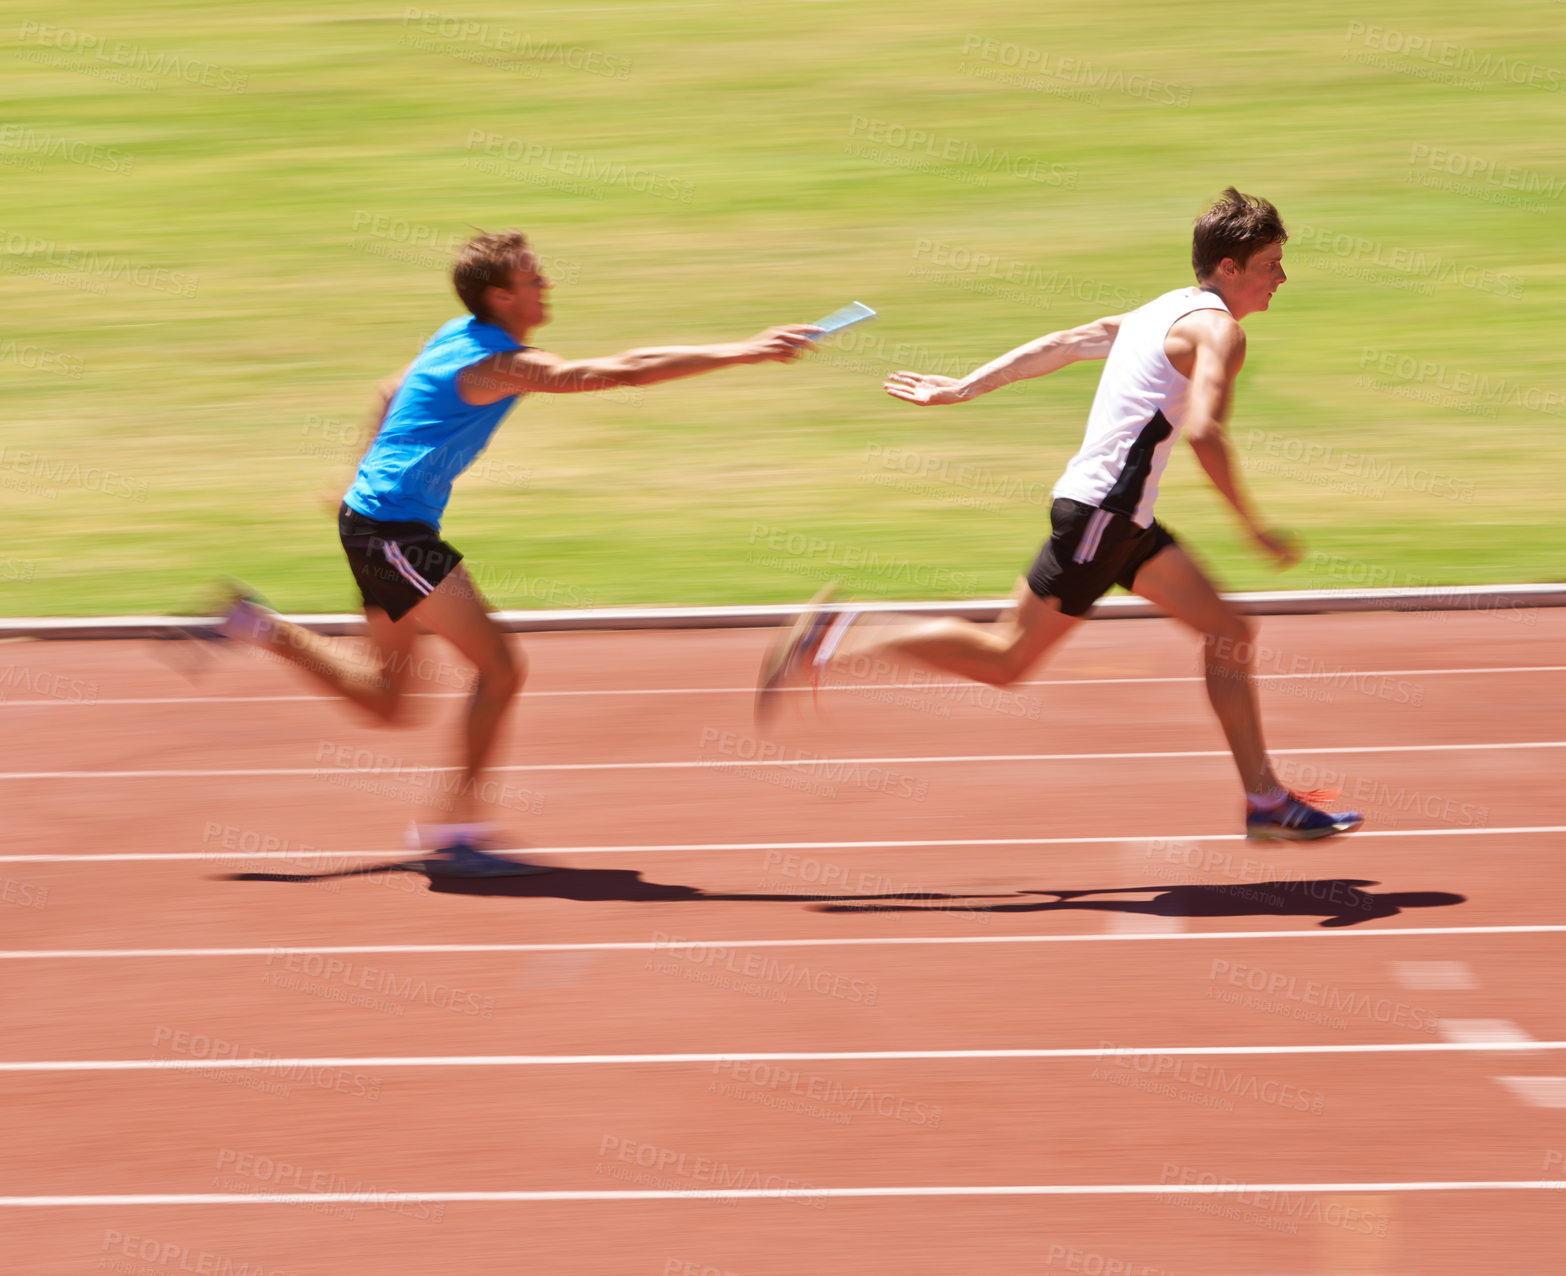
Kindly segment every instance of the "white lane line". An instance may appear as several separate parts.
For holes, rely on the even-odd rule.
[[[1495,1079],[1509,1090],[1526,1105],[1551,1109],[1566,1109],[1566,1076],[1502,1076]]]
[[[1464,961],[1393,961],[1391,965],[1394,981],[1404,988],[1416,991],[1462,991],[1478,989],[1479,982],[1471,967]]]
[[[740,950],[785,948],[1129,942],[1267,940],[1307,938],[1378,937],[1551,934],[1566,933],[1566,923],[1453,927],[1413,927],[1381,930],[1333,929],[1120,933],[1098,932],[1052,935],[917,936],[774,939],[703,939],[667,938],[644,941],[614,941],[559,943],[373,944],[356,945],[290,945],[218,947],[21,950],[0,950],[0,960],[138,959],[320,955],[643,952],[713,949]]]
[[[74,700],[40,698],[0,701],[0,709],[19,706],[120,706],[185,704],[294,703],[340,703],[341,698],[333,695],[280,694],[270,695],[99,698]],[[1513,666],[1423,669],[1363,670],[1342,669],[1333,671],[1254,675],[1256,682],[1341,679],[1351,684],[1355,679],[1396,677],[1465,676],[1566,672],[1566,666]],[[526,690],[527,699],[583,697],[689,695],[755,695],[755,686],[739,687],[642,688]],[[1139,677],[1024,680],[1012,686],[1047,687],[1197,683],[1205,680],[1200,676]],[[918,682],[823,686],[819,693],[856,693],[891,690],[933,690],[979,685],[951,679]],[[408,693],[411,698],[451,699],[468,698],[470,691]],[[811,688],[783,688],[788,692],[805,692]]]
[[[933,764],[980,764],[1022,762],[1148,760],[1231,758],[1229,750],[1191,750],[1102,753],[883,756],[865,757],[751,758],[592,763],[519,764],[489,766],[488,773],[633,771],[640,770],[698,770],[769,767],[823,770],[846,767]],[[385,770],[372,767],[189,769],[148,770],[0,772],[0,780],[49,780],[379,775],[407,776],[459,772],[458,766],[416,765]],[[1565,749],[1566,741],[1505,742],[1278,748],[1270,752],[1292,756]],[[374,755],[375,750],[367,746],[354,749],[354,753]]]
[[[750,1062],[873,1062],[937,1060],[1088,1059],[1159,1057],[1200,1057],[1512,1052],[1522,1049],[1517,1043],[1476,1041],[1246,1046],[1037,1048],[948,1050],[685,1053],[649,1054],[431,1056],[167,1058],[94,1060],[0,1061],[0,1072],[105,1072],[231,1070],[303,1070],[323,1068],[391,1068],[609,1066],[638,1066]],[[1525,1048],[1531,1052],[1566,1050],[1566,1041],[1530,1041]]]
[[[1294,1194],[1414,1192],[1529,1191],[1566,1189],[1566,1181],[1538,1180],[1421,1181],[1257,1184],[1093,1184],[917,1186],[843,1188],[788,1188],[590,1191],[519,1191],[239,1193],[192,1193],[10,1196],[0,1197],[0,1208],[215,1205],[459,1203],[588,1202],[758,1200],[838,1198],[916,1198],[941,1197],[1207,1195],[1250,1193]]]
[[[627,844],[504,848],[500,853],[538,856],[799,850],[917,849],[1089,845],[1126,842],[1123,837],[990,838],[842,841]],[[0,863],[62,863],[173,861],[203,861],[218,869],[250,866],[259,861],[276,861],[321,871],[323,866],[365,860],[406,860],[408,850],[323,851],[312,847],[307,850],[158,852],[25,853],[0,855]],[[1354,832],[1353,839],[1456,836],[1505,836],[1566,833],[1566,825],[1556,826],[1491,826],[1368,830]],[[1142,838],[1166,848],[1181,842],[1250,842],[1243,833]]]

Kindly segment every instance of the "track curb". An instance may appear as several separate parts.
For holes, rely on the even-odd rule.
[[[1296,615],[1402,611],[1483,611],[1521,614],[1525,609],[1566,606],[1566,582],[1465,587],[1255,592],[1224,595],[1245,615]],[[791,622],[802,609],[798,603],[728,607],[645,607],[495,612],[495,619],[508,633],[777,627]],[[0,639],[89,639],[172,638],[213,629],[213,618],[165,616],[113,616],[78,618],[0,618]],[[957,617],[974,621],[996,621],[1011,605],[1009,598],[971,601],[867,602],[856,605],[866,612],[898,612],[930,617]],[[1088,614],[1093,618],[1154,618],[1165,614],[1145,600],[1130,595],[1101,599]],[[362,616],[351,614],[297,614],[286,617],[313,631],[330,635],[359,634],[365,629]]]

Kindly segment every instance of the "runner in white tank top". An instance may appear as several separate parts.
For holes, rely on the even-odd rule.
[[[771,712],[790,682],[817,680],[836,658],[869,655],[915,663],[998,687],[1016,682],[1075,627],[1101,595],[1117,584],[1142,595],[1204,636],[1208,696],[1229,743],[1246,796],[1246,830],[1253,837],[1311,840],[1359,827],[1359,814],[1320,811],[1281,786],[1264,746],[1251,675],[1251,629],[1153,515],[1159,480],[1182,431],[1211,481],[1235,512],[1257,546],[1283,568],[1300,556],[1290,538],[1267,530],[1253,513],[1232,469],[1225,434],[1234,385],[1245,357],[1242,319],[1266,308],[1286,277],[1280,263],[1287,233],[1275,207],[1230,188],[1195,224],[1192,259],[1198,286],[1168,292],[1130,314],[1110,316],[1026,343],[960,379],[899,371],[884,386],[893,397],[924,406],[963,403],[1018,380],[1039,377],[1081,360],[1106,360],[1081,447],[1054,490],[1051,536],[1016,591],[1016,615],[996,630],[957,620],[894,619],[886,628],[854,627],[861,613],[817,600],[764,665],[757,711]]]
[[[1105,364],[1089,416],[1083,445],[1054,489],[1053,495],[1073,499],[1129,518],[1141,527],[1151,527],[1159,480],[1186,420],[1192,382],[1172,366],[1164,346],[1169,332],[1176,322],[1196,310],[1228,310],[1220,296],[1191,286],[1167,293],[1123,317]]]

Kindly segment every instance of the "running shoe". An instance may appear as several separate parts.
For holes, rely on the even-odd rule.
[[[809,601],[787,633],[773,644],[763,664],[757,690],[755,714],[758,724],[764,725],[775,716],[784,691],[797,687],[818,685],[820,670],[815,659],[838,611],[828,605],[836,592],[836,584],[827,584]]]
[[[1327,812],[1309,804],[1311,800],[1329,800],[1337,795],[1319,795],[1315,793],[1295,794],[1291,792],[1276,807],[1260,810],[1246,810],[1246,837],[1255,840],[1279,840],[1302,841],[1315,840],[1358,829],[1363,824],[1363,816],[1356,812]]]
[[[258,593],[242,582],[225,576],[208,597],[209,611],[217,617],[214,622],[203,622],[181,627],[179,631],[183,636],[213,641],[227,639],[262,645],[279,618],[279,613],[267,605]]]
[[[429,877],[480,878],[527,876],[543,874],[556,871],[552,866],[536,865],[489,853],[462,841],[443,848],[420,865]]]
[[[478,878],[535,875],[556,871],[552,866],[535,865],[497,855],[481,849],[480,843],[494,834],[494,826],[486,824],[470,825],[434,825],[421,827],[415,822],[408,827],[406,840],[415,850],[432,842],[436,848],[433,855],[412,865],[432,877]]]

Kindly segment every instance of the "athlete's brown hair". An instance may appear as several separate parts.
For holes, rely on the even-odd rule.
[[[1254,252],[1272,243],[1287,241],[1288,233],[1275,206],[1263,198],[1244,195],[1231,185],[1195,223],[1193,238],[1192,265],[1198,280],[1203,280],[1215,271],[1224,258],[1231,258],[1243,269]]]
[[[484,303],[485,290],[490,286],[506,287],[510,285],[512,271],[523,267],[525,258],[531,251],[523,234],[515,230],[497,232],[485,232],[476,236],[463,246],[453,267],[453,280],[456,292],[467,309],[483,322],[491,322]]]

